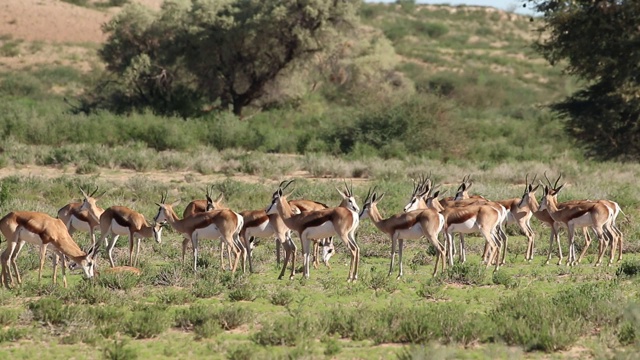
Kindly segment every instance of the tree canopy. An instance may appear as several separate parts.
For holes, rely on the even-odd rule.
[[[265,90],[283,74],[310,59],[315,55],[331,48],[340,41],[340,31],[355,26],[358,0],[267,0],[202,0],[180,1],[174,0],[165,2],[157,15],[141,5],[131,4],[103,27],[109,38],[99,53],[111,77],[94,100],[112,104],[111,108],[120,111],[148,107],[161,114],[177,114],[190,116],[207,109],[230,109],[239,116],[245,107],[265,95]]]
[[[566,129],[586,151],[588,156],[603,159],[640,159],[640,2],[628,0],[545,0],[528,0],[529,5],[542,14],[543,25],[539,28],[542,34],[535,47],[550,63],[563,66],[566,73],[575,76],[584,82],[584,87],[571,96],[553,104],[552,108],[566,120]]]

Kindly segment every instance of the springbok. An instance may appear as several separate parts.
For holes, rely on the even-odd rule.
[[[228,209],[210,211],[196,214],[192,217],[180,219],[178,217],[173,209],[180,201],[179,200],[171,204],[166,204],[166,194],[163,194],[160,203],[155,203],[160,207],[154,219],[156,223],[168,222],[171,227],[186,237],[190,238],[192,242],[194,259],[193,265],[194,271],[197,271],[198,242],[202,239],[217,239],[222,238],[231,249],[234,254],[235,260],[233,265],[231,271],[235,272],[240,258],[243,257],[243,265],[246,260],[247,253],[239,238],[239,233],[242,228],[244,221],[241,215]],[[220,265],[224,270],[224,264]],[[247,269],[243,268],[243,272]]]
[[[95,233],[95,229],[99,227],[99,218],[104,211],[105,210],[96,205],[95,206],[85,205],[91,203],[85,199],[92,197],[94,204],[100,197],[98,196],[94,198],[93,197],[98,190],[98,186],[94,191],[87,195],[82,188],[80,189],[84,197],[83,202],[72,202],[59,209],[57,213],[59,219],[61,219],[66,226],[70,235],[74,235],[75,231],[89,232],[92,242],[91,246],[94,247],[96,242]],[[82,209],[83,205],[89,208]]]
[[[575,255],[574,233],[576,227],[590,227],[596,232],[598,239],[602,244],[595,266],[600,265],[603,256],[610,241],[612,242],[612,261],[616,243],[613,237],[614,231],[611,227],[611,220],[613,217],[613,210],[600,201],[591,201],[587,200],[568,203],[558,203],[557,195],[566,184],[557,185],[562,176],[560,174],[553,186],[547,177],[548,185],[544,186],[543,196],[539,210],[547,210],[552,219],[556,222],[563,224],[568,227],[569,249],[569,256],[568,265],[574,265],[577,263]]]
[[[465,233],[480,232],[484,238],[489,250],[484,260],[489,267],[494,259],[496,260],[496,270],[499,269],[500,263],[499,259],[500,243],[499,228],[504,216],[499,208],[500,207],[483,204],[481,199],[475,199],[470,201],[478,201],[481,203],[475,204],[465,204],[465,206],[457,206],[450,204],[445,208],[438,199],[439,191],[434,191],[438,186],[431,187],[431,179],[426,179],[414,186],[414,190],[409,203],[405,206],[404,211],[409,212],[414,210],[430,208],[435,210],[443,215],[445,219],[445,226],[444,228],[446,249],[445,250],[450,265],[453,265],[453,233]],[[464,255],[463,245],[461,256]]]
[[[359,221],[356,204],[351,204],[351,208],[338,207],[300,213],[296,214],[287,200],[283,192],[293,181],[283,182],[273,194],[271,203],[266,210],[267,215],[278,213],[282,218],[286,226],[296,232],[301,239],[303,255],[304,278],[309,278],[310,251],[310,243],[312,239],[320,239],[338,235],[343,241],[351,253],[351,260],[348,281],[353,281],[357,280],[359,257],[359,248],[356,242],[355,234]],[[292,276],[296,273],[292,271]]]
[[[438,234],[443,229],[445,222],[444,216],[432,209],[415,210],[394,215],[386,219],[383,219],[377,207],[377,203],[384,197],[384,193],[378,197],[375,191],[369,189],[360,216],[361,220],[367,217],[371,219],[375,226],[390,237],[392,242],[391,247],[391,259],[389,271],[389,276],[393,270],[395,254],[396,242],[398,243],[399,263],[399,272],[397,278],[398,280],[403,274],[402,260],[404,239],[413,240],[422,238],[423,236],[427,238],[436,250],[436,258],[433,275],[437,275],[438,262],[440,262],[443,273],[445,268],[445,251],[444,247],[438,240]]]
[[[137,266],[142,238],[154,238],[158,244],[161,243],[162,223],[155,223],[150,226],[143,215],[127,207],[121,206],[112,206],[104,211],[100,218],[101,236],[101,241],[107,242],[107,250],[111,267],[115,267],[112,253],[119,236],[129,236],[129,266]],[[135,260],[133,254],[135,238],[137,240]],[[108,242],[109,235],[112,235],[112,240]]]
[[[28,242],[40,247],[40,256],[39,279],[41,279],[47,249],[50,244],[56,254],[53,266],[53,281],[55,285],[57,276],[58,255],[62,255],[62,270],[64,287],[67,287],[66,272],[66,256],[81,266],[87,279],[94,276],[94,268],[93,253],[84,253],[72,238],[62,220],[52,217],[45,213],[25,211],[15,211],[7,214],[0,221],[0,230],[8,243],[7,247],[0,257],[2,267],[1,280],[5,287],[13,286],[13,278],[11,266],[15,272],[18,284],[21,284],[21,277],[16,263],[16,259],[24,244]]]

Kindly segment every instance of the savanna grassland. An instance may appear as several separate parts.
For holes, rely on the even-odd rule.
[[[280,180],[296,178],[294,195],[336,205],[340,199],[334,187],[350,178],[360,205],[369,187],[376,186],[387,194],[379,206],[383,216],[401,212],[412,190],[411,179],[430,173],[450,196],[464,175],[473,174],[473,192],[495,200],[522,196],[525,174],[563,175],[568,184],[558,200],[607,198],[618,202],[624,212],[617,221],[624,235],[623,262],[593,268],[596,243],[580,266],[557,265],[557,249],[545,266],[550,231],[533,218],[536,241],[534,261],[523,261],[526,241],[517,228],[509,228],[508,264],[495,273],[481,265],[482,238],[467,237],[468,261],[432,278],[434,258],[425,240],[405,243],[403,279],[388,276],[390,241],[364,219],[357,234],[362,256],[358,282],[346,283],[350,256],[339,239],[329,268],[311,269],[311,279],[278,280],[274,240],[262,238],[253,255],[254,274],[220,271],[219,242],[201,242],[197,273],[180,261],[180,236],[166,227],[161,244],[145,239],[140,257],[141,276],[105,273],[90,282],[77,273],[69,275],[69,288],[51,284],[50,261],[41,282],[37,279],[38,253],[27,245],[18,258],[24,284],[11,290],[0,290],[0,358],[224,358],[228,359],[315,358],[633,358],[639,349],[640,311],[638,291],[640,268],[638,164],[588,161],[544,105],[574,91],[577,82],[547,64],[529,48],[534,26],[526,17],[486,8],[366,4],[359,10],[365,32],[381,36],[379,43],[344,67],[353,71],[336,85],[330,81],[269,107],[248,109],[243,120],[227,113],[212,113],[199,118],[161,117],[149,112],[117,115],[107,111],[75,113],[76,98],[97,82],[104,67],[95,53],[103,40],[98,26],[125,2],[24,2],[9,0],[0,38],[0,214],[19,209],[55,214],[59,208],[80,196],[78,187],[107,191],[98,202],[101,207],[124,204],[152,219],[162,192],[168,191],[169,201],[181,199],[178,214],[190,200],[203,198],[205,186],[214,184],[225,196],[225,204],[236,211],[266,207]],[[383,63],[393,87],[348,83],[351,78]],[[61,31],[51,34],[24,26],[30,14],[45,14]],[[117,265],[127,265],[127,239],[120,238],[115,250]],[[75,22],[84,32],[65,25],[72,16],[95,21]],[[90,240],[81,232],[74,237],[84,249]],[[566,232],[562,232],[563,256],[567,255]],[[144,1],[148,5],[158,8],[157,1]],[[25,3],[34,11],[21,12]]]

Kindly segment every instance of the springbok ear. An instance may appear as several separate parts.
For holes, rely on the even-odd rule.
[[[155,204],[159,207],[163,207],[164,204],[161,204],[156,202]]]
[[[563,183],[562,185],[555,189],[554,194],[558,194],[561,190],[566,184],[567,183]]]
[[[179,199],[177,200],[170,204],[172,205],[169,206],[173,207],[179,205],[181,202],[181,200]]]
[[[529,192],[534,193],[536,192],[540,185],[537,185],[536,187],[529,191]]]
[[[281,195],[281,197],[283,197],[287,199],[296,191],[294,190],[292,190],[292,191],[284,195]]]
[[[466,187],[466,190],[469,190],[472,186],[473,185],[473,181],[470,181]]]
[[[433,197],[436,198],[439,196],[440,192],[439,190],[437,191],[433,194]]]
[[[345,199],[349,197],[342,191],[337,187],[335,187],[336,189],[343,199]]]
[[[382,195],[381,195],[377,198],[377,202],[380,202],[385,195],[387,193],[382,193]]]
[[[220,194],[216,199],[215,201],[216,203],[222,201],[224,199],[224,195],[225,194],[221,193]]]

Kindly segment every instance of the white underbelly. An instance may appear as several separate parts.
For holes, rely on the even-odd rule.
[[[36,245],[37,246],[41,246],[43,243],[39,235],[32,232],[24,228],[20,229],[19,237],[20,241],[24,241],[30,244]]]
[[[129,236],[129,228],[123,226],[119,224],[114,220],[113,220],[111,225],[111,229],[112,233],[113,233],[120,236]]]
[[[199,239],[217,239],[221,237],[221,234],[219,229],[215,224],[211,224],[206,227],[198,229],[193,232],[193,236],[198,238]]]
[[[448,227],[448,231],[451,233],[455,232],[460,233],[469,233],[478,231],[479,229],[476,224],[476,222],[475,218],[471,218],[473,219],[466,220],[465,222],[454,224],[452,224]]]
[[[318,226],[312,227],[305,229],[301,235],[313,240],[325,238],[335,236],[336,232],[333,224],[330,220]]]
[[[70,224],[71,222],[71,227],[77,230],[77,231],[88,232],[90,231],[90,227],[89,223],[81,220],[74,216],[72,216],[71,219]]]
[[[255,237],[264,238],[273,236],[276,233],[271,225],[270,221],[266,221],[258,226],[254,227],[249,227],[246,229],[245,236],[246,238]]]
[[[581,227],[592,226],[593,224],[592,218],[590,214],[591,213],[586,213],[581,216],[577,218],[570,220],[572,221],[568,222],[576,227]]]
[[[420,223],[416,223],[415,225],[408,229],[396,230],[396,234],[398,239],[418,239],[422,237],[424,235],[422,227]]]

